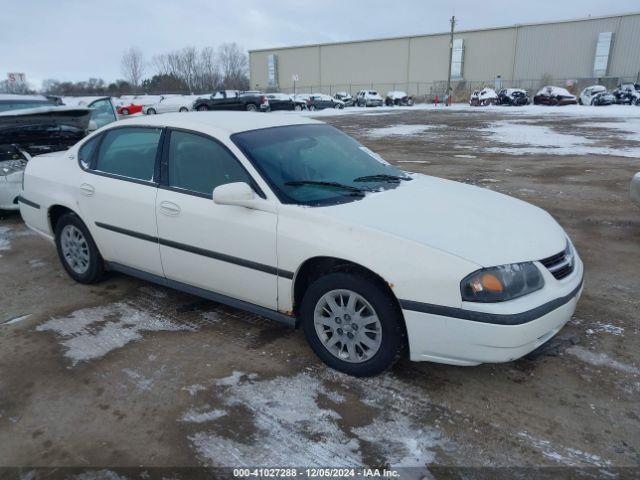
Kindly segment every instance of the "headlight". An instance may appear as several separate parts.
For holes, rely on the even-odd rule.
[[[467,276],[461,283],[462,301],[489,303],[510,300],[541,289],[544,285],[543,277],[537,267],[531,262],[526,262],[481,269]]]
[[[21,171],[25,169],[27,161],[23,159],[18,159],[14,160],[0,161],[0,175],[5,176],[9,175],[13,173]]]

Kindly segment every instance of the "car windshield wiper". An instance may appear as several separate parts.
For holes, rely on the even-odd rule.
[[[352,181],[357,182],[367,182],[384,181],[398,183],[403,180],[412,180],[412,178],[408,176],[400,176],[384,174],[380,174],[376,175],[373,175],[357,177]]]
[[[362,189],[352,186],[336,182],[328,181],[299,180],[285,182],[285,185],[290,186],[302,186],[307,185],[325,187],[336,188],[340,188],[348,191],[356,195],[360,195],[364,196],[364,192]]]

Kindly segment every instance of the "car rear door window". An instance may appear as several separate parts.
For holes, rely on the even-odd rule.
[[[221,185],[237,182],[253,183],[249,175],[238,161],[223,145],[212,139],[199,135],[181,131],[171,131],[168,165],[168,186],[210,196],[215,188]]]
[[[152,181],[154,176],[156,155],[162,130],[158,128],[139,128],[119,128],[107,131],[100,146],[95,169],[101,172],[144,181]]]
[[[82,168],[86,169],[90,168],[91,162],[97,145],[99,141],[100,135],[96,135],[79,148],[78,157]]]

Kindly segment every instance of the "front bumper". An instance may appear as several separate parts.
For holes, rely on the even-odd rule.
[[[443,307],[429,311],[418,311],[408,302],[402,305],[408,337],[411,361],[428,361],[465,366],[477,365],[483,363],[499,363],[513,361],[525,355],[551,339],[571,318],[582,292],[583,266],[578,259],[574,272],[570,276],[553,286],[560,296],[547,300],[537,305],[532,304],[524,310],[516,311],[506,302],[499,304],[486,304],[482,306],[485,312],[472,312],[466,310]],[[505,318],[505,314],[516,319],[515,324],[500,324],[493,321],[492,316]],[[456,309],[458,314],[450,314]],[[520,302],[528,301],[523,297]]]

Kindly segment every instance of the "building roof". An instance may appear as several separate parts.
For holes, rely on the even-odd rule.
[[[331,46],[344,44],[361,43],[392,40],[399,40],[411,38],[446,35],[450,35],[450,31],[442,31],[442,32],[408,35],[389,37],[377,37],[366,39],[352,40],[333,42],[305,44],[278,47],[255,49],[249,50],[249,53],[282,50],[299,48],[314,47]],[[454,31],[456,35],[467,33],[516,28],[530,26],[558,24],[577,22],[610,18],[615,18],[640,15],[640,12],[625,13],[597,16],[581,17],[572,19],[551,21],[532,23],[525,23],[502,26],[498,26]]]

